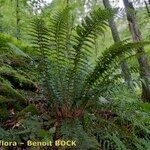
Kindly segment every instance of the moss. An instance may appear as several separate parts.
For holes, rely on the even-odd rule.
[[[10,112],[9,114],[10,107],[14,109],[16,114],[21,111],[20,115],[22,115],[28,112],[31,112],[31,114],[38,114],[37,108],[32,105],[27,106],[27,104],[25,92],[29,93],[29,91],[31,91],[35,92],[37,88],[37,87],[34,81],[36,81],[36,74],[31,67],[35,67],[30,63],[32,59],[28,54],[24,52],[29,50],[30,46],[25,44],[25,43],[14,39],[11,37],[4,35],[0,33],[0,42],[1,40],[0,46],[1,50],[0,57],[0,118],[2,118],[2,121],[6,119],[10,119]]]
[[[14,55],[7,53],[0,56],[0,62],[1,66],[4,65],[8,65],[15,68],[20,67],[18,68],[23,67],[27,68],[29,63],[30,63],[31,60],[21,56]]]
[[[8,84],[6,82],[4,83],[0,82],[0,93],[1,95],[7,97],[5,98],[9,98],[19,100],[20,103],[24,105],[27,103],[25,98],[18,92],[14,89]]]
[[[9,110],[8,112],[7,108],[5,104],[1,104],[3,105],[0,105],[0,118],[3,120],[5,120],[9,118]]]
[[[37,88],[35,83],[31,81],[31,80],[24,77],[24,76],[17,74],[19,75],[16,75],[14,79],[18,84],[21,89],[33,91],[33,92],[36,91]]]
[[[0,104],[5,104],[3,103],[7,104],[11,104],[15,109],[16,110],[21,110],[22,108],[19,103],[16,99],[8,98],[5,96],[0,95]]]
[[[29,64],[29,60],[27,60],[27,58],[22,57],[14,55],[6,55],[3,59],[5,60],[3,62],[6,64],[8,64],[13,67],[27,67],[27,64]]]
[[[18,117],[20,117],[24,116],[28,113],[31,113],[31,115],[38,115],[39,113],[37,109],[34,105],[31,104],[29,105],[20,112],[18,113]]]
[[[13,99],[7,98],[4,96],[0,95],[0,104],[10,102],[15,102],[17,100]]]
[[[1,66],[0,69],[0,75],[10,74],[15,75],[16,73],[16,71],[10,67],[6,65],[7,66]]]
[[[9,45],[14,45],[14,47],[16,47],[20,49],[21,49],[21,51],[26,53],[29,52],[31,53],[31,51],[30,51],[32,46],[27,43],[23,42],[25,41],[19,40],[15,40],[17,39],[7,34],[0,33],[0,39],[1,43],[0,46],[3,47],[8,48],[4,51],[7,52],[8,52],[12,51],[14,55],[15,54],[20,54],[18,52],[16,53],[15,49],[13,52],[13,47]]]
[[[10,81],[13,86],[19,89],[29,90],[34,91],[36,91],[37,87],[36,89],[36,84],[29,79],[28,79],[22,75],[17,72],[16,70],[12,69],[12,67],[6,66],[2,66],[0,69],[0,75],[4,78]]]

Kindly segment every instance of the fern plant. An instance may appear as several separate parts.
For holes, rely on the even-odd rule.
[[[61,11],[54,13],[51,17],[49,22],[47,23],[39,16],[32,21],[30,30],[34,48],[38,56],[38,69],[40,72],[40,79],[43,87],[43,91],[49,105],[51,119],[55,119],[53,125],[57,129],[53,140],[71,138],[77,140],[78,145],[75,149],[126,149],[136,149],[136,142],[140,136],[136,135],[135,131],[138,126],[133,124],[133,122],[127,118],[123,117],[125,123],[122,123],[122,119],[118,112],[113,111],[115,107],[119,108],[119,103],[111,107],[112,101],[108,100],[109,106],[103,107],[103,103],[98,99],[105,93],[104,90],[108,90],[109,85],[118,86],[125,86],[116,76],[114,79],[112,73],[117,72],[121,61],[120,57],[124,53],[127,57],[133,54],[135,48],[139,47],[142,43],[127,43],[126,41],[120,42],[112,46],[108,49],[104,51],[97,61],[95,61],[95,65],[91,65],[90,61],[95,43],[95,38],[101,36],[105,32],[107,25],[107,20],[114,14],[109,10],[98,8],[90,13],[87,17],[85,17],[80,25],[75,26],[71,12],[71,8],[67,6],[66,8]],[[95,143],[87,146],[85,143]],[[134,142],[130,141],[133,136]],[[145,127],[148,133],[150,131]],[[142,128],[140,132],[144,132]],[[133,132],[130,134],[130,129]]]

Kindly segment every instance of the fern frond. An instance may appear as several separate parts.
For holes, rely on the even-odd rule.
[[[48,76],[49,78],[49,71],[48,66],[49,62],[48,57],[51,51],[50,50],[49,40],[48,35],[48,30],[44,21],[40,18],[35,18],[32,22],[30,35],[32,36],[32,40],[37,53],[38,53],[39,58],[40,58],[39,62],[38,67],[41,77],[43,84],[45,89],[48,89],[45,91],[49,91],[45,94],[52,100],[55,98],[56,98],[54,92],[53,94],[53,89],[52,84],[49,84],[49,81],[50,83]]]
[[[91,12],[89,16],[85,17],[80,26],[79,24],[76,29],[76,33],[74,36],[73,47],[75,51],[74,57],[73,58],[74,62],[74,66],[72,69],[72,78],[74,78],[73,84],[74,86],[74,93],[73,95],[74,99],[80,99],[81,95],[82,95],[84,90],[85,90],[85,86],[84,84],[86,81],[86,77],[92,72],[93,68],[89,62],[91,57],[94,52],[93,48],[91,48],[95,46],[95,39],[101,35],[105,33],[104,32],[107,26],[107,21],[113,14],[114,13],[108,10],[104,10],[100,8],[99,7],[98,9]]]
[[[37,18],[33,20],[31,24],[32,24],[32,26],[30,34],[33,37],[32,41],[36,50],[41,58],[42,59],[46,57],[49,51],[49,44],[48,35],[48,31],[45,24],[44,20],[40,19],[41,18]]]
[[[73,29],[72,17],[70,13],[71,9],[70,7],[66,7],[63,11],[55,13],[51,18],[50,20],[50,24],[48,25],[49,31],[50,43],[51,47],[50,47],[52,51],[52,55],[51,59],[55,67],[53,68],[53,72],[54,72],[58,82],[57,82],[58,87],[56,87],[57,91],[59,88],[59,93],[61,93],[61,100],[65,100],[67,99],[69,100],[71,98],[68,98],[70,89],[69,84],[70,69],[72,66],[72,59],[71,59],[74,52],[73,51],[71,41]]]
[[[149,44],[149,42],[145,42],[129,43],[120,42],[112,46],[103,53],[102,56],[100,56],[99,60],[93,72],[87,80],[89,81],[89,84],[94,84],[100,76],[101,76],[109,70],[112,68],[110,68],[112,64],[113,62],[117,67],[117,65],[120,61],[119,60],[119,56],[120,58],[122,54],[126,54],[131,55],[134,50],[144,44]]]
[[[75,53],[74,64],[74,70],[76,70],[78,68],[82,70],[84,70],[84,67],[87,63],[86,58],[88,58],[89,54],[93,52],[91,48],[92,47],[94,46],[95,42],[95,38],[103,34],[106,28],[107,24],[107,20],[111,17],[112,14],[113,13],[107,10],[104,10],[100,8],[98,8],[98,9],[94,11],[82,21],[81,25],[78,25],[76,29],[77,34],[75,36],[75,43],[73,47],[74,47],[76,54]],[[81,65],[80,63],[81,61]]]
[[[72,22],[70,14],[70,8],[68,7],[63,10],[63,11],[55,13],[55,14],[51,16],[50,21],[48,25],[46,25],[42,19],[38,19],[34,20],[31,26],[32,30],[31,34],[33,38],[33,42],[38,52],[40,52],[40,57],[42,61],[38,63],[43,65],[38,68],[42,68],[43,75],[46,85],[47,88],[51,87],[51,95],[55,95],[55,98],[60,101],[62,101],[67,98],[66,93],[68,90],[68,82],[67,73],[70,68],[71,57],[72,57],[70,53],[72,53],[71,49],[71,45],[70,41],[72,29]]]

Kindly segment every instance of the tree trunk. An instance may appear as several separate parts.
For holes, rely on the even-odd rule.
[[[150,11],[148,5],[146,1],[144,1],[146,8],[147,12],[150,18]]]
[[[19,8],[19,0],[16,0],[16,35],[17,39],[20,39],[20,21]]]
[[[147,56],[144,50],[144,48],[142,45],[141,47],[137,49],[137,57],[139,65],[139,70],[142,81],[142,97],[145,102],[150,102],[150,80],[149,82],[150,76],[150,67],[149,65]],[[136,18],[136,16],[134,8],[132,2],[129,2],[129,0],[123,0],[125,7],[127,15],[127,19],[129,24],[129,28],[132,35],[132,38],[134,42],[138,42],[142,41],[142,39],[141,32],[140,32]]]
[[[129,87],[133,88],[133,86],[130,71],[129,73],[129,68],[127,63],[124,59],[121,64],[122,74],[123,76],[125,81]],[[113,17],[109,19],[109,26],[111,30],[112,36],[115,43],[119,42],[121,41],[119,35],[115,22]],[[112,9],[110,4],[109,0],[103,0],[103,3],[106,9]],[[125,58],[124,54],[123,57],[122,55],[123,59]]]

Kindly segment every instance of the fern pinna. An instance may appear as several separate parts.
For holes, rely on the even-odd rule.
[[[126,147],[124,143],[129,140],[130,142],[130,138],[125,137],[125,133],[130,131],[120,128],[128,124],[121,124],[118,120],[114,120],[120,116],[116,113],[112,113],[111,111],[102,111],[102,106],[99,99],[102,94],[103,89],[108,89],[106,83],[113,82],[114,85],[117,80],[117,86],[122,83],[117,79],[111,82],[112,72],[116,72],[121,61],[121,57],[123,53],[127,56],[132,55],[133,50],[144,43],[132,43],[120,42],[112,46],[108,49],[104,51],[97,61],[95,61],[96,66],[90,65],[91,54],[94,53],[93,47],[95,46],[95,38],[97,38],[103,34],[107,28],[107,21],[113,14],[113,12],[109,10],[98,8],[90,13],[87,17],[84,18],[80,25],[74,25],[74,21],[71,12],[71,8],[67,6],[64,10],[56,12],[52,14],[48,23],[43,20],[40,15],[32,21],[31,32],[34,47],[38,55],[39,60],[38,63],[38,68],[40,71],[41,78],[45,96],[50,104],[50,109],[52,110],[55,117],[54,125],[58,130],[55,138],[74,138],[78,141],[79,145],[78,149],[82,148],[86,149],[96,147],[103,148],[100,146],[110,149],[115,147],[120,149],[131,148],[135,143],[137,137],[134,133],[134,129],[132,129],[131,137],[135,136],[135,139]],[[90,144],[88,148],[79,140],[84,134],[84,141],[95,144]],[[97,131],[98,133],[101,128],[99,136],[95,136]],[[72,126],[72,131],[69,130],[69,124]],[[125,119],[132,125],[131,120]],[[66,134],[68,129],[70,134],[71,135]],[[76,127],[76,134],[73,132]],[[104,112],[106,116],[102,116]],[[101,135],[105,133],[105,137]],[[89,128],[91,124],[92,128]],[[110,104],[109,106],[111,110]]]

